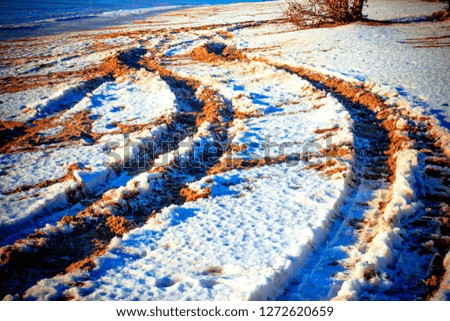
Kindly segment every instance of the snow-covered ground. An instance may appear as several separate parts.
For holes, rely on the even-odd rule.
[[[194,8],[157,15],[130,26],[7,42],[0,46],[2,57],[0,92],[1,149],[0,160],[0,250],[1,292],[4,299],[145,300],[190,300],[445,299],[448,295],[448,214],[450,138],[449,76],[449,21],[431,22],[424,18],[443,8],[443,4],[418,1],[397,1],[371,0],[366,11],[368,18],[391,22],[380,24],[364,22],[331,28],[299,30],[280,19],[285,1]]]

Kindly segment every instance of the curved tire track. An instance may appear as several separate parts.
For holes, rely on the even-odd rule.
[[[322,282],[326,279],[328,283],[326,287],[312,297],[302,297],[306,299],[331,299],[340,291],[342,280],[351,279],[353,274],[357,284],[353,289],[357,293],[337,295],[341,299],[374,299],[389,300],[396,299],[407,300],[428,299],[438,287],[444,273],[443,258],[449,249],[448,234],[449,199],[448,178],[449,180],[448,147],[446,140],[431,132],[439,130],[429,117],[413,115],[411,111],[386,105],[382,99],[363,87],[305,69],[286,66],[277,66],[282,69],[295,73],[336,97],[347,109],[352,116],[354,124],[354,134],[357,141],[354,174],[356,185],[337,212],[338,219],[334,223],[328,236],[309,259],[299,274],[300,290]],[[412,213],[407,213],[404,218],[399,215],[385,219],[387,206],[395,202],[394,197],[396,180],[404,178],[396,176],[403,165],[397,162],[401,152],[412,150],[417,153],[417,169],[412,169],[414,196],[411,200]],[[385,223],[392,226],[389,228],[400,228],[401,233],[394,236],[402,239],[389,249],[391,257],[379,257],[377,261],[388,261],[380,263],[368,264],[359,262],[370,250],[371,244],[378,234],[383,232]],[[344,247],[349,254],[355,255],[355,248],[360,256],[345,260],[345,255],[336,257],[336,250],[341,251]],[[427,164],[440,164],[436,174]],[[448,139],[448,133],[441,131],[442,135]],[[370,203],[367,213],[363,209]],[[356,222],[355,234],[351,232]],[[365,282],[357,281],[362,276]],[[362,267],[364,271],[355,271]],[[294,292],[299,290],[296,284]],[[408,267],[417,264],[413,269]],[[423,244],[429,244],[427,249]],[[292,287],[286,291],[293,291]]]
[[[332,95],[344,106],[352,117],[356,156],[352,171],[353,179],[336,212],[336,217],[323,241],[313,245],[312,253],[287,288],[283,298],[330,299],[337,296],[342,299],[428,299],[438,290],[445,271],[443,258],[449,249],[449,180],[448,145],[439,136],[439,128],[427,117],[414,115],[408,110],[386,105],[383,99],[362,86],[299,67],[277,64],[261,58],[257,59],[269,66],[295,74],[308,81],[315,87]],[[184,155],[176,155],[168,165],[145,168],[123,188],[104,192],[102,197],[76,216],[65,217],[54,226],[53,230],[41,230],[2,249],[0,256],[1,287],[0,296],[23,293],[39,280],[77,269],[90,269],[95,266],[93,258],[104,253],[111,239],[145,223],[155,212],[167,206],[208,196],[208,191],[195,195],[185,188],[190,176],[198,179],[206,175],[225,151],[220,149],[208,163],[200,162],[191,150]],[[176,95],[178,105],[183,107],[169,124],[170,134],[173,144],[162,150],[161,154],[174,152],[185,139],[195,135],[205,121],[210,122],[209,138],[221,146],[229,141],[227,126],[233,118],[231,106],[216,92],[208,88],[201,89],[201,81],[182,77],[166,69],[153,59],[145,57],[145,50],[139,49],[130,55],[121,56],[125,68],[140,69],[158,73]],[[413,171],[413,212],[403,218],[386,212],[391,208],[396,196],[392,194],[400,177],[399,154],[413,151],[417,157],[417,169]],[[391,247],[392,257],[377,265],[360,262],[365,254],[370,254],[374,240],[386,228],[399,228],[403,233],[398,235],[401,240]],[[206,59],[208,63],[220,60],[248,63],[249,59],[240,51],[218,44],[201,46],[194,54],[199,60]],[[359,278],[361,273],[363,281],[352,296],[338,295],[343,285]],[[416,270],[406,270],[403,258],[407,256],[420,259],[424,264]],[[300,297],[298,292],[313,284],[318,286],[309,293]],[[197,166],[181,166],[187,162]]]
[[[50,229],[39,230],[23,239],[1,249],[0,258],[0,296],[3,297],[8,294],[21,296],[28,288],[40,280],[76,269],[90,269],[95,266],[93,259],[104,252],[111,239],[116,236],[121,236],[131,229],[141,225],[158,210],[172,204],[181,204],[193,197],[185,188],[188,177],[202,177],[225,150],[219,149],[214,155],[198,156],[192,150],[185,156],[190,166],[183,166],[176,160],[163,167],[158,166],[149,169],[128,182],[124,189],[111,190],[103,193],[102,198],[75,216],[64,217]],[[124,60],[129,68],[144,68],[152,72],[158,71],[176,95],[177,101],[182,110],[175,116],[169,127],[173,130],[171,137],[167,137],[169,144],[161,148],[161,154],[175,151],[182,140],[196,133],[204,121],[211,122],[211,138],[221,147],[228,140],[226,126],[233,119],[229,105],[215,92],[206,88],[198,92],[201,83],[180,77],[165,69],[151,59],[141,59],[145,52],[138,52],[139,60]]]
[[[337,217],[323,243],[314,245],[318,250],[313,253],[299,273],[309,275],[301,280],[293,280],[294,285],[286,291],[298,290],[298,285],[310,287],[327,280],[320,290],[314,289],[313,297],[300,297],[304,299],[330,299],[337,295],[337,299],[394,299],[413,300],[430,298],[439,287],[445,273],[444,258],[449,250],[449,235],[450,197],[448,185],[450,174],[448,133],[428,117],[419,115],[400,106],[388,106],[383,99],[361,85],[355,84],[308,69],[273,63],[263,58],[253,59],[299,76],[318,88],[332,95],[345,107],[352,117],[356,154],[353,170],[354,186],[350,186],[337,211]],[[210,63],[217,61],[251,61],[243,52],[217,43],[208,43],[193,50],[193,59]],[[376,249],[381,235],[385,237],[386,257],[377,257],[374,262],[360,262],[366,257],[379,254]],[[411,190],[412,195],[403,196],[397,185],[406,179],[405,186]],[[346,280],[353,293],[337,294]],[[399,196],[407,206],[397,205]],[[404,155],[409,155],[406,165]],[[412,264],[418,265],[412,269],[408,266]],[[400,233],[396,234],[395,229],[400,229]]]

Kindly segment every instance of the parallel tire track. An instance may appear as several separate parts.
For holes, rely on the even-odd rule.
[[[338,218],[326,241],[320,246],[320,250],[310,257],[303,272],[307,274],[313,271],[304,281],[305,285],[324,276],[322,271],[327,270],[327,265],[334,266],[344,264],[344,278],[351,276],[356,266],[345,266],[349,260],[334,261],[325,257],[340,246],[348,246],[347,225],[358,224],[353,239],[358,240],[357,250],[364,254],[370,249],[372,240],[382,231],[386,223],[401,229],[401,247],[394,246],[391,250],[392,259],[385,258],[388,262],[386,266],[366,265],[363,274],[366,282],[359,286],[359,292],[354,296],[341,298],[364,299],[399,299],[408,300],[427,299],[438,289],[444,273],[443,258],[449,250],[448,233],[448,225],[450,197],[448,185],[450,165],[448,161],[448,133],[440,131],[444,137],[438,136],[436,126],[429,117],[413,115],[411,111],[386,105],[382,99],[364,88],[344,81],[302,68],[286,66],[278,66],[283,69],[292,72],[309,81],[318,88],[325,90],[340,100],[352,116],[354,124],[354,136],[363,143],[356,146],[356,161],[354,171],[356,186],[338,211]],[[407,150],[416,151],[418,164],[413,174],[416,182],[412,187],[416,194],[411,203],[416,207],[405,218],[393,216],[394,222],[384,220],[386,208],[396,195],[392,195],[398,169],[406,164],[398,164],[399,153]],[[361,189],[366,195],[369,189],[380,190],[373,195],[379,209],[359,217],[359,212],[362,204],[351,204],[356,201],[360,202],[362,198],[357,196]],[[335,288],[329,287],[328,292],[317,298],[330,298],[338,293],[339,287],[334,283]],[[335,275],[328,275],[330,283],[336,282]],[[343,269],[330,268],[333,273],[337,273]],[[419,264],[415,269],[409,268],[409,264]],[[384,282],[388,282],[389,286],[385,288],[380,285]],[[363,196],[367,203],[372,200]],[[428,164],[438,164],[437,168]],[[427,249],[423,244],[429,244]],[[313,273],[319,273],[316,278]]]
[[[193,196],[185,189],[186,177],[202,177],[221,155],[223,149],[218,149],[216,154],[198,158],[191,151],[186,155],[190,165],[194,163],[198,166],[183,166],[176,162],[162,167],[157,167],[142,173],[151,189],[140,186],[139,174],[137,180],[131,180],[124,190],[112,190],[103,194],[102,198],[77,215],[63,218],[55,224],[53,230],[39,230],[23,239],[17,240],[14,244],[2,248],[0,255],[0,297],[10,294],[20,296],[27,289],[41,279],[50,277],[76,269],[90,269],[95,266],[93,259],[104,252],[111,239],[116,236],[121,236],[131,229],[140,226],[157,211],[172,204],[181,204]],[[211,137],[219,146],[223,146],[228,137],[226,127],[232,119],[230,107],[217,93],[206,88],[197,93],[201,83],[180,77],[165,69],[153,60],[143,58],[142,61],[132,60],[124,60],[129,68],[145,68],[152,72],[158,71],[176,95],[178,104],[184,108],[172,121],[171,128],[186,128],[183,132],[174,133],[169,149],[162,149],[165,153],[176,150],[180,141],[196,132],[204,121],[211,122]],[[139,59],[143,57],[143,52],[139,52]],[[120,202],[116,197],[120,193]]]
[[[308,286],[327,277],[328,283],[313,299],[329,299],[338,294],[343,279],[352,284],[352,279],[363,277],[366,281],[358,285],[353,296],[342,294],[337,298],[358,299],[428,299],[439,287],[445,272],[443,259],[449,250],[450,191],[448,187],[450,172],[448,133],[443,130],[428,117],[418,115],[400,106],[388,106],[382,98],[372,93],[368,88],[300,67],[277,64],[262,58],[253,59],[296,75],[308,81],[317,88],[331,94],[347,109],[353,120],[356,154],[353,172],[354,181],[337,212],[337,218],[323,244],[315,244],[318,249],[309,259],[302,272],[311,274],[302,282]],[[399,228],[401,241],[389,248],[391,255],[374,263],[359,262],[358,258],[349,260],[342,257],[327,257],[339,247],[347,247],[347,252],[359,252],[359,257],[372,251],[374,239],[384,233],[394,237],[390,231]],[[201,61],[212,62],[219,60],[243,63],[251,61],[243,52],[218,43],[208,43],[193,51],[193,58]],[[407,194],[408,209],[397,208],[398,181],[403,179],[405,169],[412,176],[410,184],[414,194],[410,200]],[[413,168],[414,164],[405,164],[399,158],[406,153],[417,155],[417,169]],[[415,262],[418,266],[413,269],[407,267]],[[341,281],[335,279],[339,272]],[[386,288],[381,283],[389,283]],[[404,260],[405,256],[413,259]],[[402,168],[406,165],[412,168]]]
[[[406,109],[387,105],[382,98],[375,95],[368,88],[303,68],[279,64],[260,58],[260,62],[301,77],[317,88],[334,96],[347,110],[352,118],[356,157],[352,170],[353,180],[343,198],[328,232],[321,244],[315,244],[311,255],[286,288],[286,298],[294,297],[308,285],[317,286],[312,292],[305,292],[303,299],[331,299],[336,296],[341,299],[428,299],[438,290],[445,272],[443,258],[450,248],[449,175],[450,171],[448,142],[430,118],[416,115]],[[208,196],[208,191],[196,194],[185,187],[191,177],[200,178],[208,174],[226,150],[219,148],[215,154],[199,160],[192,150],[181,156],[174,152],[184,140],[195,135],[206,121],[211,124],[208,135],[220,147],[229,142],[228,127],[234,117],[232,108],[217,91],[203,87],[201,81],[183,77],[165,68],[156,60],[146,57],[146,51],[141,48],[119,55],[119,64],[107,73],[108,77],[115,77],[129,70],[143,68],[150,72],[158,73],[176,95],[179,111],[168,123],[167,140],[173,143],[161,148],[160,155],[151,155],[153,160],[165,153],[174,153],[174,159],[164,166],[152,166],[142,169],[123,189],[106,191],[86,209],[74,216],[64,217],[50,229],[40,230],[0,250],[0,297],[10,294],[20,296],[39,280],[78,269],[91,269],[95,266],[94,257],[104,254],[111,239],[142,225],[162,208]],[[410,150],[417,158],[417,166],[413,173],[416,182],[411,184],[415,192],[411,199],[413,212],[402,218],[389,212],[396,196],[392,194],[398,181],[402,164],[398,163],[399,155]],[[399,227],[402,247],[393,246],[391,259],[379,265],[361,263],[361,258],[371,251],[374,239],[387,228]],[[191,58],[210,63],[220,60],[245,64],[251,61],[245,54],[224,44],[209,43],[194,50]],[[360,267],[365,280],[360,285],[353,297],[338,294],[344,284],[352,284]],[[403,258],[410,256],[424,263],[413,271],[406,269]],[[7,133],[17,138],[24,134],[21,128]],[[356,258],[348,258],[351,253],[359,253]],[[389,287],[379,287],[385,280]],[[339,256],[337,249],[346,248]],[[86,196],[80,194],[77,201]]]

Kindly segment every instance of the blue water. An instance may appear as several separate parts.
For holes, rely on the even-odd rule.
[[[223,4],[241,2],[258,2],[258,0],[145,0],[50,0],[46,1],[38,0],[0,0],[0,40],[12,39],[23,37],[51,34],[67,31],[83,30],[127,23],[155,14],[165,11],[179,9],[184,7],[208,4]]]

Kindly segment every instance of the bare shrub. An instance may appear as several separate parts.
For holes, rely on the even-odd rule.
[[[425,0],[423,1],[432,2],[440,2],[447,3],[448,7],[447,5],[447,10],[450,11],[450,0]]]
[[[286,20],[297,26],[302,27],[310,26],[313,27],[329,24],[341,24],[348,23],[359,20],[363,18],[362,10],[366,0],[305,0],[301,1],[297,0],[287,0],[287,7],[283,14]]]

